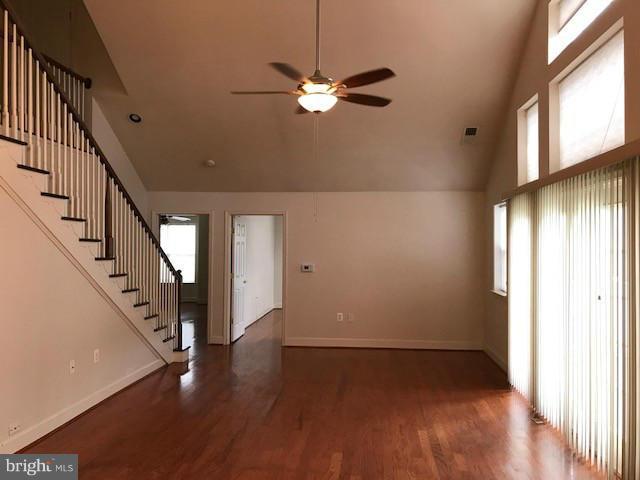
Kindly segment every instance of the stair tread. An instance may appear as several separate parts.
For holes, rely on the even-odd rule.
[[[47,175],[51,174],[50,173],[49,171],[35,167],[23,164],[19,164],[16,166],[20,169],[42,174]]]
[[[49,192],[41,192],[41,195],[47,197],[65,200],[69,200],[71,198],[65,195]]]
[[[144,317],[145,320],[152,319],[160,316],[159,315],[159,314],[156,313],[156,314],[149,315]]]
[[[172,336],[168,337],[164,339],[163,338],[163,342],[165,342],[165,343],[174,339],[175,337],[176,336]]]
[[[115,257],[96,257],[95,260],[98,261],[114,261],[115,259]]]
[[[4,135],[0,134],[0,139],[4,140],[20,145],[24,146],[28,146],[28,143],[9,136]]]
[[[65,221],[84,222],[86,222],[86,219],[77,217],[66,216],[62,216],[61,219]]]
[[[157,332],[162,330],[167,329],[167,326],[165,325],[160,327],[154,328],[154,332]]]
[[[80,238],[79,241],[82,242],[91,242],[98,243],[103,241],[101,239],[91,238]]]
[[[109,275],[110,278],[119,278],[128,276],[128,273],[114,273]]]
[[[130,293],[139,291],[139,288],[128,288],[130,289],[126,289],[122,290],[122,293]]]
[[[149,301],[145,301],[143,302],[137,303],[132,306],[136,307],[139,307],[147,305],[149,305]]]

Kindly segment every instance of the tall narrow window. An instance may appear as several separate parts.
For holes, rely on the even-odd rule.
[[[526,112],[527,134],[527,181],[529,182],[538,179],[539,173],[539,130],[538,121],[539,117],[538,112],[538,101],[535,104],[528,108]]]
[[[493,290],[497,293],[506,294],[507,290],[507,210],[506,203],[502,203],[494,206],[494,283]]]
[[[588,159],[625,144],[624,34],[621,30],[557,84],[558,92],[559,160],[556,170],[561,169]]]
[[[197,226],[193,223],[180,223],[172,224],[170,223],[161,225],[160,230],[160,241],[162,249],[164,250],[175,268],[182,271],[183,283],[195,283],[196,263],[196,252]]]
[[[549,64],[573,41],[611,4],[613,0],[552,0],[549,4]]]
[[[518,184],[522,185],[538,179],[539,175],[539,115],[538,110],[539,106],[537,95],[518,110]]]

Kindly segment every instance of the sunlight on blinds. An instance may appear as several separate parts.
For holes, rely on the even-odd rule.
[[[541,189],[537,196],[537,263],[538,279],[536,287],[537,333],[537,394],[536,405],[539,412],[555,426],[562,430],[576,451],[600,468],[610,466],[617,456],[618,417],[622,380],[620,368],[624,306],[624,203],[622,195],[622,168],[618,166],[579,176]]]
[[[510,383],[531,402],[531,396],[532,328],[532,307],[531,303],[532,295],[532,232],[531,228],[532,210],[532,203],[530,194],[522,194],[510,200],[509,207],[510,230],[509,241],[509,294],[508,305],[509,315],[508,358]]]
[[[576,453],[610,474],[622,471],[623,445],[636,445],[637,435],[622,416],[624,411],[640,411],[637,397],[626,396],[625,379],[637,377],[638,366],[630,355],[634,355],[624,343],[626,333],[637,327],[637,313],[630,319],[627,287],[631,284],[637,285],[637,272],[630,283],[628,252],[630,245],[637,256],[637,241],[628,237],[631,223],[628,207],[632,193],[640,197],[638,161],[634,160],[585,174],[547,186],[535,192],[516,196],[509,203],[509,376],[512,385],[530,400],[537,413],[562,432]],[[626,470],[632,468],[628,454]],[[633,379],[630,392],[638,383]],[[635,172],[636,181],[632,181],[631,172]],[[625,430],[628,438],[622,441]]]
[[[624,144],[625,140],[624,38],[623,31],[620,31],[558,84],[559,98],[559,117],[560,167],[561,169],[588,159]]]

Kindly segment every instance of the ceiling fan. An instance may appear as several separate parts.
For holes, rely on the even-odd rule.
[[[354,75],[340,81],[336,81],[323,75],[320,70],[320,0],[316,0],[316,58],[315,71],[312,76],[306,77],[295,68],[285,63],[270,63],[269,65],[282,74],[298,83],[296,90],[282,91],[233,91],[232,94],[247,95],[281,94],[298,96],[299,106],[295,113],[305,113],[309,112],[320,113],[330,110],[339,100],[367,106],[382,107],[391,104],[391,99],[372,95],[357,93],[352,93],[347,90],[379,82],[395,76],[394,72],[388,68],[381,68]]]

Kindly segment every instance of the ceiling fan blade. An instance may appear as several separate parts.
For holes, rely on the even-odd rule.
[[[388,105],[393,101],[390,99],[378,96],[364,94],[352,93],[348,93],[338,97],[339,99],[347,102],[359,104],[369,106],[379,107],[383,107]]]
[[[273,94],[277,94],[296,95],[297,93],[293,91],[232,91],[229,93],[236,95],[260,95]]]
[[[305,76],[296,69],[289,64],[276,62],[269,63],[269,65],[280,73],[291,79],[300,83],[305,83],[309,80]]]
[[[341,84],[349,88],[353,88],[367,85],[382,81],[391,78],[395,76],[395,74],[390,68],[379,68],[381,69],[372,70],[348,77],[337,84]]]
[[[294,113],[297,114],[303,114],[310,113],[310,112],[301,106],[298,106]]]

